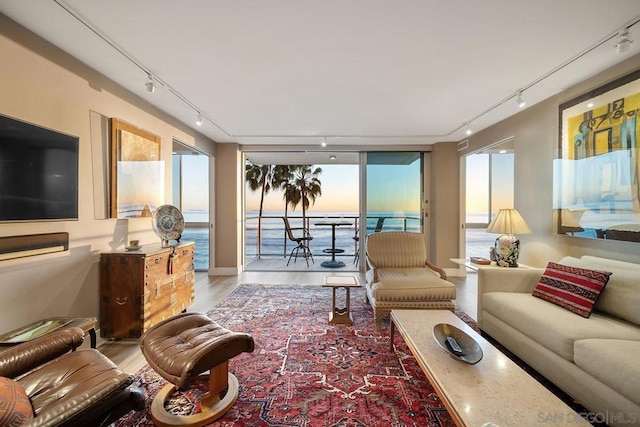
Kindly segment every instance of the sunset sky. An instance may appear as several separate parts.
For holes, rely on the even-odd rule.
[[[376,190],[369,192],[369,206],[371,211],[399,211],[414,212],[419,210],[419,191],[416,186],[406,184],[415,180],[418,166],[418,162],[408,166],[395,166],[390,173],[382,173],[380,168],[389,168],[374,165],[369,167],[369,188]],[[322,195],[310,209],[313,211],[326,213],[359,212],[359,174],[357,165],[316,165],[324,170],[320,176]],[[183,203],[182,210],[203,209],[208,209],[207,200],[201,196],[209,192],[206,184],[209,180],[207,169],[208,163],[206,156],[183,156],[183,180],[192,184],[184,186]],[[469,157],[467,164],[467,212],[487,212],[489,180],[488,175],[488,155],[479,155]],[[493,173],[493,210],[513,207],[513,156],[494,156]],[[264,210],[279,213],[284,213],[283,192],[273,191],[265,197]],[[246,210],[250,211],[259,209],[260,193],[246,189]],[[301,205],[294,212],[301,214]],[[505,160],[502,164],[497,157]]]
[[[359,184],[358,165],[315,165],[323,170],[319,178],[321,182],[322,196],[317,199],[315,205],[310,208],[314,211],[319,212],[358,212],[359,191],[358,193]],[[269,211],[284,212],[283,192],[279,191],[269,193],[265,198],[264,210]],[[246,193],[246,211],[259,210],[260,192],[253,192],[247,188]],[[295,212],[301,213],[301,206],[298,206]]]

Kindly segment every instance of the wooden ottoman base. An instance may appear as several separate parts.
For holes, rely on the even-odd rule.
[[[177,387],[170,383],[161,389],[153,400],[151,407],[152,418],[155,424],[160,427],[171,426],[185,426],[185,425],[197,427],[209,424],[221,417],[227,412],[237,399],[239,391],[239,384],[237,378],[232,373],[228,372],[228,361],[211,369],[209,376],[209,392],[201,397],[201,412],[196,414],[183,416],[171,414],[165,409],[165,403],[172,394],[176,391]],[[227,388],[226,394],[220,399],[220,393]]]

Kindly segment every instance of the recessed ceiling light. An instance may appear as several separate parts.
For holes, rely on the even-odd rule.
[[[329,158],[331,160],[336,160],[337,157],[334,155],[330,155]]]

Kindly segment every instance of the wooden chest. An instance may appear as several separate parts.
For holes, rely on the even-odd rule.
[[[194,255],[195,246],[194,242],[186,242],[170,248],[162,248],[160,244],[143,246],[139,251],[118,251],[101,254],[100,265],[101,274],[100,283],[100,328],[102,337],[112,339],[138,338],[153,325],[163,320],[186,310],[193,302],[195,290]]]

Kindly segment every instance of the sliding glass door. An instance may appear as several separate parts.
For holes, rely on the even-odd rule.
[[[366,234],[375,232],[396,231],[403,231],[422,232],[423,228],[422,202],[423,198],[423,154],[419,152],[368,152],[366,158]]]
[[[486,228],[500,208],[512,208],[514,204],[514,164],[513,141],[508,141],[499,145],[490,147],[479,153],[470,155],[465,158],[465,230],[464,237],[465,257],[469,258],[473,256],[489,258],[489,249],[493,244],[496,236],[492,234],[486,234]]]

